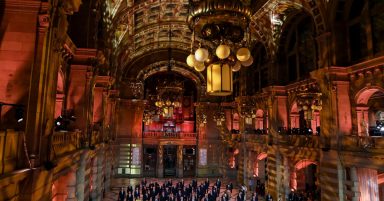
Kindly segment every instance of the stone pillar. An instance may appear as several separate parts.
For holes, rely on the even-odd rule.
[[[111,167],[112,169],[110,160],[109,160],[106,158],[110,158],[114,157],[112,156],[110,151],[108,151],[105,158],[106,160],[105,161],[105,180],[104,187],[105,185],[105,190],[107,193],[110,189],[111,177],[111,171],[112,173]]]
[[[331,33],[329,32],[325,32],[320,35],[316,37],[316,39],[318,46],[318,50],[319,54],[318,55],[318,61],[317,61],[319,69],[320,68],[329,67],[331,64],[330,54],[332,54],[330,46],[330,41]]]
[[[104,187],[103,183],[104,173],[103,169],[104,165],[104,149],[101,149],[99,153],[97,155],[97,177],[96,181],[97,189],[96,187],[97,197],[95,200],[98,201],[103,199],[103,195]]]
[[[91,174],[92,180],[90,185],[92,186],[92,191],[90,192],[90,196],[92,200],[93,201],[99,201],[100,199],[100,190],[98,184],[98,159],[99,158],[95,157],[91,167],[92,169]]]
[[[282,198],[284,193],[283,185],[283,175],[284,167],[282,161],[282,157],[280,153],[277,153],[276,156],[276,191],[276,196],[272,196],[277,200],[279,200],[279,198]],[[267,178],[270,179],[272,178]]]
[[[351,186],[351,190],[353,193],[352,197],[352,201],[359,201],[360,199],[359,185],[357,173],[357,168],[355,167],[351,167],[350,170]]]
[[[368,131],[369,127],[368,114],[368,107],[357,107],[356,110],[357,116],[357,120],[358,136],[365,136],[369,135]]]
[[[183,176],[183,145],[178,145],[177,152],[177,173],[179,178],[182,178]]]
[[[359,184],[360,200],[377,201],[379,201],[378,177],[377,170],[368,168],[367,168],[358,168],[357,170],[358,182]]]
[[[165,175],[163,175],[164,171],[163,162],[163,145],[160,144],[158,147],[158,152],[157,167],[157,177],[161,178]]]
[[[85,177],[86,159],[86,155],[87,154],[83,153],[80,158],[80,163],[78,168],[76,172],[76,197],[77,201],[84,201],[84,197],[85,181]]]
[[[283,200],[285,200],[285,198],[289,195],[291,187],[290,189],[290,169],[289,162],[287,157],[284,157],[283,160],[284,171],[283,175],[284,179],[283,178],[284,191],[285,197],[284,195]]]
[[[74,170],[70,172],[69,172],[67,176],[67,196],[66,201],[77,201],[76,196],[76,185],[77,181],[76,176],[77,176]]]

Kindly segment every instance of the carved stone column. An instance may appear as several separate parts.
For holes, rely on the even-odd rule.
[[[77,180],[76,176],[76,172],[74,170],[70,172],[69,171],[67,178],[67,196],[66,201],[77,201],[76,196],[76,180]]]
[[[84,199],[85,178],[86,158],[86,153],[83,153],[80,158],[80,163],[78,168],[76,172],[76,197],[78,201],[83,201]]]
[[[316,39],[318,46],[318,61],[317,61],[319,69],[320,68],[328,67],[332,64],[331,63],[330,57],[332,53],[331,51],[332,51],[330,47],[330,40],[331,34],[330,32],[326,32],[316,37]]]
[[[288,196],[288,195],[290,192],[290,175],[289,162],[287,157],[283,157],[283,165],[284,169],[283,176],[283,180],[284,192],[285,196],[284,197]]]
[[[98,181],[98,159],[99,158],[95,157],[93,163],[92,162],[91,173],[92,181],[90,181],[90,185],[92,186],[92,191],[90,192],[90,196],[93,201],[98,201],[100,199],[99,194]]]
[[[357,168],[355,167],[351,167],[350,170],[350,176],[352,184],[351,185],[351,190],[353,193],[352,197],[352,201],[359,201],[360,199],[359,185],[357,172]]]
[[[179,145],[177,149],[177,169],[178,177],[181,178],[183,177],[183,145]]]
[[[157,167],[157,177],[161,178],[165,175],[163,175],[164,171],[163,158],[163,154],[164,150],[163,149],[163,145],[159,145],[158,148],[158,152]]]
[[[104,190],[103,180],[104,176],[104,149],[102,148],[98,154],[97,167],[97,194],[97,200],[102,200],[102,198]]]
[[[105,162],[105,180],[104,187],[105,185],[105,190],[107,193],[110,189],[111,177],[112,170],[111,172],[111,161],[107,159],[113,157],[111,153],[111,151],[108,151],[106,155]]]

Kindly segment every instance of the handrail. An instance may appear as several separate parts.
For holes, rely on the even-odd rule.
[[[20,165],[20,159],[23,149],[23,139],[22,134],[17,131],[11,130],[3,130],[1,131],[0,132],[0,164],[0,174],[4,174],[16,170]]]
[[[53,157],[58,157],[78,149],[81,147],[81,131],[74,131],[72,132],[54,132],[52,136],[52,143]]]
[[[143,132],[143,137],[146,138],[157,138],[155,139],[164,138],[174,138],[179,139],[192,138],[196,138],[197,134],[196,133],[182,132],[172,132],[154,131],[150,131],[146,132]]]

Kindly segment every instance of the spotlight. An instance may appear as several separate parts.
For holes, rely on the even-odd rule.
[[[15,108],[15,117],[18,123],[20,123],[24,120],[23,116],[24,118],[24,110],[22,106],[19,106]]]

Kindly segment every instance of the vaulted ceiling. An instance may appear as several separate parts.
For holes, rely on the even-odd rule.
[[[172,47],[172,57],[176,60],[178,73],[187,75],[192,79],[198,80],[202,77],[201,73],[196,72],[185,64],[185,59],[188,55],[190,51],[191,39],[191,32],[186,23],[186,18],[188,14],[188,0],[108,0],[107,5],[108,7],[107,18],[111,23],[110,30],[113,46],[113,55],[116,55],[115,62],[120,67],[120,74],[125,79],[140,79],[145,78],[146,74],[158,70],[165,69],[169,55],[167,50]],[[275,54],[284,23],[290,17],[299,12],[305,12],[313,17],[318,34],[323,33],[326,29],[323,16],[325,0],[241,0],[252,5],[252,9],[255,11],[250,24],[253,44],[262,43],[270,56]],[[169,36],[170,29],[172,33],[171,42]],[[197,41],[201,40],[197,37]]]

